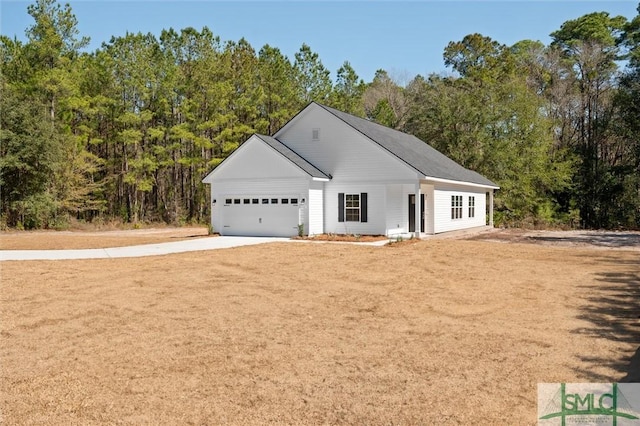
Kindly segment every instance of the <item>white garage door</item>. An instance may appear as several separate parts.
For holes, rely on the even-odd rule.
[[[299,212],[299,198],[294,195],[278,195],[268,196],[262,195],[260,196],[225,196],[222,208],[222,216],[223,224],[222,235],[261,236],[267,236],[290,237],[298,234]]]

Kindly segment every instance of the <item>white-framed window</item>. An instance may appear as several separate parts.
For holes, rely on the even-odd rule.
[[[475,196],[469,196],[468,199],[468,217],[471,218],[475,217]]]
[[[368,203],[368,195],[365,191],[361,193],[355,193],[351,194],[345,193],[338,193],[338,222],[357,222],[366,223],[368,219],[367,207]],[[302,199],[302,203],[304,204],[305,199]]]
[[[350,222],[360,222],[360,194],[345,194],[345,221]]]
[[[451,198],[451,219],[461,219],[463,216],[463,197],[459,195],[452,195]]]

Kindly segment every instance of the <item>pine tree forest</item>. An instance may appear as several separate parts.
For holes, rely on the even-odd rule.
[[[414,135],[460,163],[497,183],[495,220],[497,225],[624,229],[640,229],[640,4],[633,20],[599,11],[565,22],[552,35],[550,45],[526,39],[510,46],[476,33],[443,46],[443,60],[450,73],[415,77],[404,85],[383,69],[369,82],[362,81],[347,59],[333,79],[317,54],[306,44],[290,59],[275,46],[264,45],[258,51],[245,40],[225,41],[206,28],[165,29],[159,36],[138,33],[112,38],[92,53],[86,50],[89,40],[78,33],[76,17],[70,7],[51,0],[37,0],[27,8],[34,22],[26,31],[25,42],[0,35],[0,229],[64,228],[75,222],[116,221],[124,223],[163,222],[174,224],[209,222],[208,189],[200,180],[253,133],[272,134],[312,100]]]

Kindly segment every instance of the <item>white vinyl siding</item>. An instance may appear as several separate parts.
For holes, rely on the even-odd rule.
[[[274,135],[299,155],[306,159],[322,171],[333,176],[332,182],[341,181],[359,181],[378,182],[386,184],[398,180],[408,181],[417,178],[417,173],[412,168],[389,152],[322,108],[316,105],[311,105],[299,115],[290,124]],[[310,129],[321,128],[320,140],[313,142],[309,136]]]
[[[308,204],[308,221],[304,221],[308,224],[305,228],[305,232],[311,235],[315,235],[324,233],[324,203],[323,190],[324,184],[321,182],[312,182],[309,191],[307,206]]]
[[[425,222],[425,227],[426,229],[422,231],[428,234],[434,234],[434,185],[422,185],[422,189],[425,194],[426,199],[425,202],[426,217]]]
[[[460,195],[451,195],[451,219],[455,220],[464,218],[463,217],[463,197]]]
[[[424,228],[420,232],[427,234],[434,234],[434,217],[433,213],[434,209],[434,185],[422,183],[421,186],[421,194],[424,194],[425,202],[424,214],[425,212]],[[405,234],[409,233],[409,205],[408,201],[409,195],[415,195],[415,184],[406,184],[401,186],[402,189],[401,202],[400,206],[402,211],[400,219],[402,226],[402,231],[394,232],[390,228],[390,234],[397,234],[401,233]]]
[[[216,201],[211,210],[211,222],[215,232],[225,235],[225,226],[229,227],[238,225],[231,216],[253,214],[250,209],[240,210],[224,209],[224,201],[231,196],[234,200],[238,199],[240,205],[245,206],[245,200],[249,200],[247,207],[254,206],[253,200],[258,198],[260,207],[271,208],[273,200],[277,200],[278,209],[282,204],[282,199],[287,197],[289,204],[286,205],[291,208],[291,198],[300,200],[305,199],[305,203],[298,202],[298,222],[290,227],[297,226],[301,222],[305,227],[305,233],[309,228],[308,199],[310,185],[323,182],[313,182],[310,176],[286,158],[255,136],[250,138],[211,174],[211,199]],[[255,223],[254,217],[245,219]],[[267,214],[276,210],[264,210]],[[269,234],[267,229],[263,235]],[[297,234],[297,229],[292,234]],[[265,198],[268,202],[264,203]]]
[[[465,186],[464,185],[442,184],[434,183],[433,205],[434,213],[434,233],[439,233],[449,231],[464,229],[486,225],[485,211],[486,209],[486,192],[484,189]],[[462,197],[462,218],[452,219],[452,196]],[[468,217],[468,199],[470,196],[475,198],[475,217]]]
[[[331,183],[325,183],[325,208],[324,212],[325,218],[325,233],[369,235],[386,235],[385,199],[386,185],[374,185],[365,182],[359,183],[339,184],[335,184]],[[367,222],[350,222],[346,221],[342,222],[338,222],[338,193],[351,194],[356,194],[367,193]]]
[[[399,199],[402,183],[412,182],[418,177],[416,172],[404,162],[319,106],[312,105],[295,118],[295,122],[279,131],[275,136],[301,156],[332,177],[331,181],[325,183],[324,206],[324,233],[385,235],[391,232],[398,232],[398,224],[403,232],[408,224],[401,210],[406,208],[404,199]],[[351,194],[367,193],[367,222],[338,221],[338,193]],[[320,140],[313,142],[309,136],[309,129],[321,128]],[[387,201],[387,186],[391,187],[392,197],[396,198],[399,204],[392,207]],[[387,208],[393,208],[392,213]]]
[[[386,185],[386,226],[387,230],[386,233],[388,236],[407,233],[408,231],[408,213],[406,213],[406,199],[404,187],[409,187],[409,185],[396,184]]]
[[[261,178],[260,179],[278,178],[301,177],[310,178],[309,175],[278,152],[257,137],[253,136],[235,151],[231,155],[227,160],[218,166],[210,176],[217,182],[221,180],[234,179]]]

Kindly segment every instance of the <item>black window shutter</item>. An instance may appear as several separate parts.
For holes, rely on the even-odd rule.
[[[361,212],[360,217],[360,221],[363,222],[367,222],[367,193],[361,193],[360,198]]]
[[[343,193],[339,193],[338,196],[338,221],[340,222],[344,222],[344,216],[345,206],[344,208],[345,194]]]

